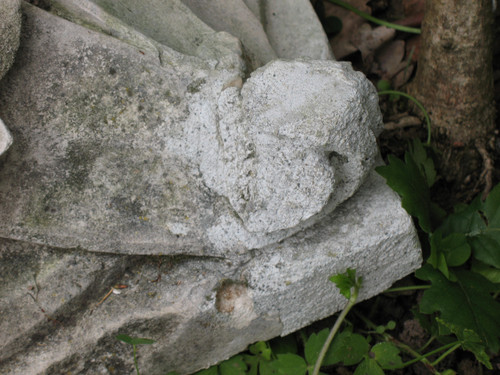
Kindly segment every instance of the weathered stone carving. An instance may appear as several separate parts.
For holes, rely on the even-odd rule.
[[[155,51],[144,50],[38,10],[29,9],[25,27],[24,48],[18,56],[25,66],[13,70],[2,86],[2,114],[19,140],[13,147],[0,172],[0,235],[60,247],[80,247],[95,251],[143,254],[189,254],[227,257],[279,241],[321,219],[356,191],[371,170],[377,153],[376,137],[382,124],[375,90],[362,74],[354,72],[349,64],[330,61],[275,61],[255,71],[247,78],[241,69],[237,41],[226,34],[214,33],[211,42],[224,64],[220,67],[207,60],[182,55],[154,40]],[[184,45],[183,27],[171,43]]]
[[[250,343],[289,333],[339,310],[345,302],[327,277],[353,267],[365,279],[361,299],[373,296],[420,265],[419,245],[411,220],[401,207],[398,197],[371,171],[377,155],[375,138],[382,126],[375,90],[362,74],[354,72],[348,64],[335,62],[308,0],[140,0],[52,0],[49,13],[24,2],[21,41],[14,65],[0,82],[0,116],[13,135],[13,144],[0,158],[0,374],[72,374],[131,373],[135,371],[129,349],[114,338],[119,333],[155,339],[156,343],[138,354],[141,373],[161,375],[173,370],[183,374],[206,367],[239,352]],[[104,300],[116,283],[128,286]],[[0,126],[0,154],[8,132]],[[18,1],[0,2],[0,15],[4,6]]]

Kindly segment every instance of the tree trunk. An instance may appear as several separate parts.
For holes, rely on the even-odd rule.
[[[440,172],[448,182],[454,182],[456,186],[461,185],[471,179],[481,180],[482,186],[486,189],[491,189],[491,175],[493,166],[487,150],[494,137],[495,117],[492,58],[492,37],[493,13],[491,0],[427,0],[425,14],[422,26],[422,35],[417,74],[409,90],[424,106],[430,114],[433,127],[433,143],[440,152]]]

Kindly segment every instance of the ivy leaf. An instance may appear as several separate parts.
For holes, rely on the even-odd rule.
[[[489,350],[496,352],[500,349],[500,319],[500,304],[493,299],[489,292],[495,291],[495,286],[482,276],[471,271],[455,271],[456,282],[451,282],[440,272],[435,270],[431,265],[427,264],[415,272],[419,279],[431,281],[431,287],[424,292],[420,305],[420,312],[427,314],[439,313],[439,318],[446,322],[462,329],[469,329],[475,332],[483,341]]]
[[[384,373],[382,369],[374,359],[369,358],[365,358],[357,367],[353,375],[384,375]]]
[[[308,364],[315,364],[318,358],[320,352],[327,338],[330,330],[326,328],[317,333],[312,333],[306,342],[304,347],[305,357]]]
[[[346,366],[350,366],[359,363],[369,351],[370,346],[365,337],[361,335],[347,331],[343,331],[336,336],[327,352],[323,361],[323,365],[330,365],[341,362]]]
[[[440,324],[446,326],[450,331],[454,333],[461,342],[463,349],[467,350],[473,353],[478,361],[484,364],[487,368],[491,370],[492,366],[488,356],[485,351],[485,345],[477,334],[473,331],[469,329],[464,329],[456,326],[450,323],[443,321],[442,319],[436,318]]]
[[[244,361],[242,356],[238,355],[220,363],[219,366],[219,370],[221,375],[246,375],[247,367],[246,363]]]
[[[377,344],[372,347],[371,351],[374,355],[374,358],[381,367],[383,369],[396,369],[400,367],[403,363],[401,358],[399,355],[400,351],[393,343],[389,342],[382,342]]]
[[[360,288],[362,281],[362,277],[356,278],[356,270],[355,270],[349,268],[345,273],[331,276],[329,280],[336,284],[337,288],[339,288],[341,294],[349,300],[351,296],[351,288],[356,287]]]
[[[427,178],[423,175],[420,169],[410,154],[411,153],[405,152],[405,162],[391,155],[388,156],[389,165],[381,166],[375,169],[380,175],[386,179],[388,185],[402,197],[402,207],[411,215],[417,218],[420,226],[426,233],[430,233],[435,225],[435,221],[439,220],[443,215],[443,211],[430,201],[430,190],[427,182]]]

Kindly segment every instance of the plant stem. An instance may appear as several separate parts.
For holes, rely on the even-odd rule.
[[[433,362],[432,361],[432,366],[436,366],[437,364],[447,356],[457,349],[462,345],[460,344],[462,343],[458,342],[439,357]]]
[[[389,334],[384,332],[381,336],[387,341],[393,342],[396,346],[405,351],[409,354],[416,358],[424,364],[429,370],[435,374],[440,374],[434,367],[426,358],[409,346],[398,341],[393,336]],[[357,311],[353,312],[370,328],[375,329],[376,325],[363,315]]]
[[[133,351],[134,363],[136,369],[137,375],[140,375],[137,361],[136,354],[136,346],[134,343],[133,347]]]
[[[384,90],[377,93],[380,95],[392,94],[395,95],[400,95],[408,99],[412,100],[423,113],[427,126],[427,132],[428,134],[426,143],[429,147],[431,143],[431,124],[429,116],[426,110],[422,104],[414,97],[406,93],[394,90]],[[328,1],[332,1],[334,0],[330,0]]]
[[[421,352],[427,348],[436,338],[435,336],[431,336],[429,340],[420,348],[419,347],[418,351]]]
[[[354,13],[367,20],[376,24],[388,27],[397,30],[410,33],[419,34],[421,33],[421,30],[418,28],[409,27],[392,23],[378,19],[366,13],[359,10],[351,5],[344,2],[340,0],[327,0],[334,4],[342,7],[353,12]]]
[[[417,290],[428,289],[432,286],[430,285],[419,285],[415,286],[411,286],[399,287],[387,289],[384,293],[400,292],[405,291],[410,291]]]
[[[347,304],[337,319],[324,344],[320,352],[316,362],[314,368],[312,375],[318,375],[322,363],[328,349],[336,333],[339,329],[341,324],[350,310],[356,302],[358,295],[359,290],[359,286],[354,286],[352,292]]]
[[[436,349],[424,354],[404,363],[398,367],[399,368],[397,369],[406,367],[421,360],[440,352],[449,348],[457,345],[457,343],[460,347],[460,343],[454,342],[453,342],[440,347]],[[432,363],[433,367],[434,366],[438,363]],[[396,346],[400,345],[397,343],[395,343]],[[419,354],[416,351],[415,354]]]

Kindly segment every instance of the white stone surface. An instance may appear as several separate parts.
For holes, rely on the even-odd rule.
[[[9,131],[1,119],[0,120],[0,155],[1,155],[9,148],[13,141],[12,137]]]

